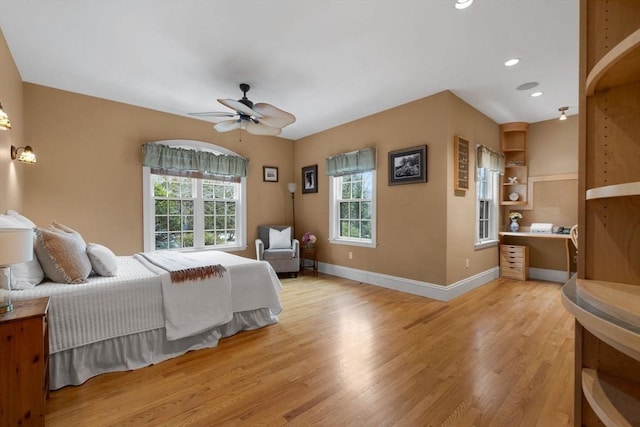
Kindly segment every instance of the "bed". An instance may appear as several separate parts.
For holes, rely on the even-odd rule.
[[[165,314],[167,309],[163,289],[167,273],[141,255],[116,257],[118,272],[116,277],[90,276],[85,283],[65,284],[46,281],[30,289],[8,291],[1,288],[0,293],[10,292],[13,300],[49,296],[50,389],[54,390],[69,385],[78,385],[95,376],[103,373],[136,369],[163,361],[196,349],[215,347],[221,338],[230,336],[240,331],[260,328],[278,322],[277,316],[282,310],[278,294],[282,286],[272,267],[266,261],[258,261],[218,251],[188,253],[191,258],[214,265],[222,265],[225,271],[223,275],[228,282],[228,298],[222,298],[229,312],[220,323],[198,332],[168,339]]]

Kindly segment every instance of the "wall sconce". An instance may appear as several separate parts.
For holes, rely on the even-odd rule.
[[[35,164],[37,161],[35,154],[30,146],[20,147],[16,148],[13,144],[11,147],[11,159],[14,160],[18,158],[18,161],[29,164]],[[22,151],[18,157],[18,153],[21,149]]]
[[[569,107],[568,106],[564,106],[559,108],[560,114],[561,112],[559,119],[560,120],[562,121],[567,119],[565,112],[567,111]]]
[[[7,115],[3,110],[2,108],[2,104],[0,102],[0,130],[7,130],[11,129],[11,124]]]
[[[292,238],[295,238],[295,202],[294,197],[295,199],[296,183],[294,182],[292,183],[288,183],[288,189],[291,195],[292,201],[292,218],[293,222],[292,229]]]

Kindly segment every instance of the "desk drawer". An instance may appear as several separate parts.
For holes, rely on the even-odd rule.
[[[527,281],[528,277],[529,262],[528,255],[528,246],[504,245],[500,245],[500,273],[501,277]]]

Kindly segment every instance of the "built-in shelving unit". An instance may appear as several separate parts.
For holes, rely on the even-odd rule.
[[[528,123],[522,122],[514,122],[500,125],[501,137],[501,150],[505,157],[505,173],[502,178],[500,204],[513,206],[526,205],[528,192],[527,187],[528,172],[527,165],[527,139]],[[517,194],[517,198],[513,195]]]
[[[640,308],[640,189],[640,76],[640,0],[580,0],[580,53],[579,192],[578,273],[563,288],[563,304],[575,317],[575,426],[640,426]]]
[[[586,200],[592,200],[606,198],[632,196],[640,196],[640,182],[631,182],[629,183],[621,184],[589,189],[586,193]]]

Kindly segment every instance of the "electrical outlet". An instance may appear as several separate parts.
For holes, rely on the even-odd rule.
[[[348,253],[348,257],[349,259],[353,259],[353,254],[350,250]]]
[[[469,260],[467,257],[465,264],[465,267],[468,268],[469,268],[470,265]]]

